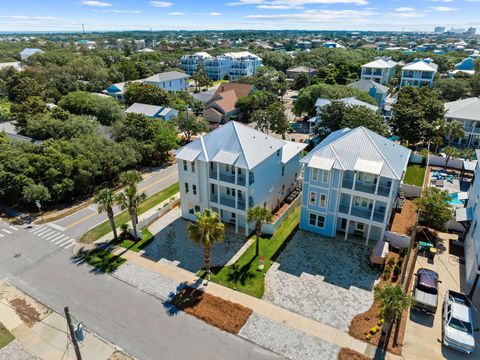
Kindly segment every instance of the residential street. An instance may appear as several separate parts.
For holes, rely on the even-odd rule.
[[[90,228],[107,219],[107,215],[105,213],[99,214],[95,205],[91,205],[73,214],[52,223],[55,229],[61,231],[74,238],[78,238]],[[139,191],[145,191],[148,197],[158,192],[159,192],[178,181],[177,164],[172,165],[172,166],[154,171],[138,185]],[[116,208],[114,210],[116,214],[120,210]]]
[[[88,329],[140,359],[173,359],[186,358],[209,359],[276,359],[280,357],[262,348],[239,337],[221,331],[191,316],[181,313],[172,316],[168,315],[160,300],[108,275],[98,275],[91,271],[91,267],[83,265],[78,266],[70,261],[70,251],[56,245],[48,239],[32,235],[30,231],[23,228],[12,229],[6,224],[0,221],[0,233],[5,236],[0,237],[0,278],[8,277],[12,284],[56,311],[61,312],[64,306],[68,305],[75,319],[83,321]]]

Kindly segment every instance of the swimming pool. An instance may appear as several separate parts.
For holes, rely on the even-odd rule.
[[[451,199],[448,203],[451,205],[463,205],[464,203],[464,201],[463,200],[459,200],[458,195],[458,193],[450,193]]]

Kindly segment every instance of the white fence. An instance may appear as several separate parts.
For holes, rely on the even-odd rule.
[[[409,161],[410,163],[419,164],[421,164],[423,160],[423,156],[417,153],[413,153],[412,151]]]
[[[286,211],[273,223],[269,224],[263,224],[262,227],[262,233],[267,234],[273,234],[275,231],[286,218],[300,205],[301,201],[301,193],[290,205]]]
[[[160,209],[148,217],[143,219],[138,223],[137,227],[138,229],[142,229],[150,225],[169,211],[180,204],[180,198],[178,198],[173,201],[170,202]]]
[[[389,231],[385,231],[385,240],[389,242],[392,247],[397,248],[408,248],[410,245],[411,241],[411,237],[406,235],[402,235],[394,232]]]
[[[430,166],[434,166],[445,167],[446,165],[446,158],[441,156],[434,155],[430,155],[429,158],[429,164]],[[450,159],[448,162],[448,167],[453,169],[462,170],[463,168],[463,160],[459,159]]]
[[[405,197],[410,198],[418,198],[420,197],[422,192],[422,188],[414,185],[405,184],[401,184],[400,189],[400,191],[403,191],[405,195]]]

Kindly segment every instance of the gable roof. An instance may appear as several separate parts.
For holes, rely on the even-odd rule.
[[[394,179],[401,180],[409,160],[410,154],[410,150],[364,127],[358,127],[354,129],[346,128],[333,132],[328,136],[319,144],[305,157],[301,161],[302,163],[309,164],[313,157],[317,157],[334,160],[333,168],[341,170],[360,171],[374,171],[383,177]],[[323,164],[327,160],[321,160]],[[371,166],[373,170],[368,170]]]
[[[190,76],[184,73],[176,71],[172,71],[168,72],[164,72],[153,75],[143,80],[143,81],[148,82],[162,82],[175,80],[189,78]]]
[[[25,55],[32,55],[38,52],[43,53],[44,53],[44,51],[40,49],[36,48],[24,48],[20,53],[20,54]]]
[[[376,88],[377,92],[384,94],[389,93],[390,91],[389,87],[376,82],[372,80],[365,79],[361,79],[357,81],[348,85],[350,87],[358,89],[368,93],[372,87]]]
[[[307,73],[315,73],[317,70],[314,68],[306,66],[300,66],[296,67],[290,68],[286,71],[288,72],[292,72]]]
[[[446,111],[445,117],[480,121],[480,99],[477,97],[468,98],[456,101],[450,102],[444,104]]]
[[[205,102],[205,108],[218,107],[224,111],[224,113],[228,113],[236,109],[236,103],[239,98],[250,94],[254,87],[254,86],[250,84],[232,83],[225,83],[221,84],[209,101]]]
[[[231,121],[181,148],[176,154],[177,159],[192,161],[196,159],[207,162],[210,161],[217,161],[230,164],[245,169],[252,169],[279,150],[283,149],[281,161],[287,162],[306,147],[306,144],[300,143],[291,143],[263,133],[235,121]]]
[[[125,113],[135,113],[144,115],[148,117],[153,117],[163,110],[163,107],[161,106],[146,104],[139,103],[135,103],[128,107],[125,111]]]
[[[369,68],[375,68],[386,69],[395,67],[397,64],[397,62],[391,60],[387,60],[380,58],[363,65],[362,66],[362,67]]]
[[[331,104],[332,101],[339,101],[352,106],[364,106],[375,112],[376,112],[380,109],[377,106],[367,103],[357,99],[354,97],[346,97],[348,98],[336,99],[331,99],[333,100],[322,98],[318,98],[316,101],[315,106],[316,108]]]
[[[438,66],[438,65],[433,63],[429,63],[423,60],[418,60],[420,61],[415,61],[407,64],[402,67],[402,70],[425,71],[432,72],[437,72]]]

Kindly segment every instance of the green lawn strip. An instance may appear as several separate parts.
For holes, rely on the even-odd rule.
[[[423,184],[426,168],[421,166],[422,165],[408,165],[406,173],[404,179],[404,183],[421,187],[423,186]]]
[[[117,255],[111,254],[112,247],[108,248],[98,248],[78,253],[73,257],[80,263],[85,262],[95,268],[100,272],[105,273],[109,273],[113,272],[118,269],[119,266],[126,262],[127,260]]]
[[[259,257],[255,257],[255,240],[252,244],[245,252],[233,265],[212,269],[211,280],[216,283],[230,288],[234,288],[239,291],[258,298],[262,297],[264,293],[264,275],[269,269],[272,262],[276,259],[298,227],[300,210],[298,207],[280,226],[270,238],[264,237],[260,237],[260,256],[264,256],[264,264],[265,268],[261,271],[257,268],[260,264]],[[206,275],[203,269],[197,274],[200,276]],[[256,236],[253,236],[254,241]]]
[[[120,246],[134,252],[138,252],[140,251],[154,240],[154,236],[153,235],[148,229],[149,228],[145,228],[143,229],[142,230],[142,240],[136,242],[130,239],[126,239],[119,243],[119,247]]]
[[[4,347],[16,338],[5,328],[5,327],[1,322],[0,325],[0,349]]]
[[[155,194],[147,198],[145,201],[141,203],[139,210],[138,215],[142,214],[166,200],[173,196],[179,192],[179,184],[175,183],[162,191]],[[80,243],[91,243],[97,240],[103,236],[111,232],[111,227],[108,219],[88,231],[80,238]],[[124,223],[130,222],[130,216],[126,210],[119,213],[114,217],[116,225],[119,226]]]

